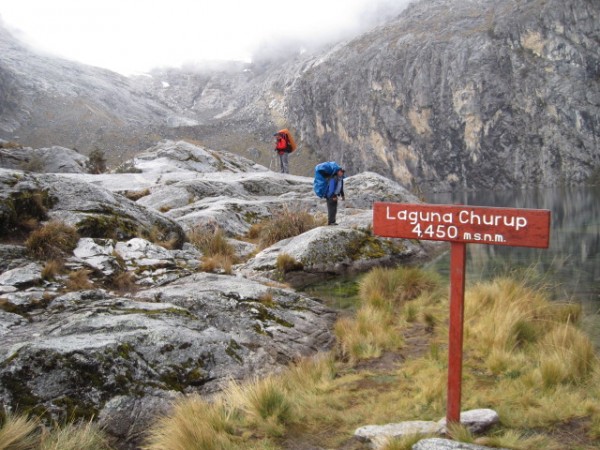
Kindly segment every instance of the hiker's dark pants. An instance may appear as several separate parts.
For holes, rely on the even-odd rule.
[[[336,222],[336,218],[338,202],[337,199],[331,198],[327,198],[326,200],[327,204],[328,216],[328,225],[333,224]]]
[[[279,153],[280,163],[280,169],[281,173],[289,173],[288,158],[288,153],[281,153],[280,155]]]

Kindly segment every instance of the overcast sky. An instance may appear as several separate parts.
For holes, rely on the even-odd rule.
[[[376,11],[384,13],[399,9],[410,0],[150,0],[3,0],[0,4],[0,18],[11,31],[20,30],[19,37],[40,48],[60,56],[127,74],[146,71],[156,66],[179,66],[185,62],[220,59],[249,61],[260,44],[291,40],[311,42],[330,40],[365,28],[372,20]]]

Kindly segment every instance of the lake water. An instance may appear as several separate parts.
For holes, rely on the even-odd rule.
[[[432,195],[427,199],[429,203],[540,209],[551,210],[551,229],[549,249],[539,249],[473,244],[467,244],[467,283],[522,269],[533,269],[553,286],[554,297],[581,302],[584,310],[584,326],[596,343],[600,345],[600,187],[585,186],[506,191],[482,191]],[[449,272],[449,254],[445,254],[430,265],[446,276]]]

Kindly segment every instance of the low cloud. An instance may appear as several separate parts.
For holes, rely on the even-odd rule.
[[[85,2],[78,0],[54,0],[50,2],[35,0],[4,0],[1,14],[7,26],[21,30],[19,38],[43,50],[71,59],[125,73],[149,70],[153,67],[178,66],[187,63],[209,60],[227,60],[250,61],[268,57],[275,52],[315,48],[355,36],[394,17],[408,4],[409,0],[347,0],[343,3],[318,0],[291,1],[259,0],[240,2],[236,0],[196,0],[152,0],[144,3],[134,0],[101,0]]]

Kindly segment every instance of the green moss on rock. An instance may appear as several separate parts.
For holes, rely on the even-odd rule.
[[[243,363],[243,359],[242,358],[238,353],[238,351],[242,348],[234,339],[230,339],[230,340],[225,351],[226,354],[236,361],[241,364]]]
[[[56,204],[56,199],[50,195],[48,191],[39,189],[14,192],[0,201],[0,237],[9,234],[26,230],[25,224],[29,220],[42,221],[48,219],[47,212]]]
[[[138,236],[138,225],[133,221],[116,215],[106,214],[94,214],[86,217],[79,222],[76,226],[80,235],[84,237],[112,239],[125,240],[133,238]]]

